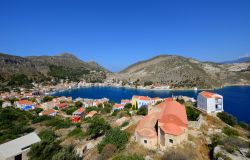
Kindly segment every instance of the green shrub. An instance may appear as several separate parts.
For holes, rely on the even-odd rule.
[[[39,116],[34,118],[32,121],[33,124],[38,123],[45,121],[50,120],[53,118],[50,116],[42,115],[44,116]]]
[[[132,104],[131,103],[127,103],[124,107],[126,109],[131,109],[132,108]]]
[[[145,106],[141,106],[137,112],[137,115],[147,115],[148,111],[147,107]]]
[[[47,102],[52,101],[54,97],[52,96],[46,96],[43,98],[43,102]]]
[[[125,127],[125,126],[129,125],[129,121],[124,121],[121,126],[121,127]]]
[[[79,108],[83,106],[83,103],[79,101],[78,101],[76,102],[75,103],[75,107]]]
[[[108,125],[108,121],[107,123],[104,118],[97,116],[96,116],[92,118],[87,120],[87,121],[89,124],[88,128],[87,129],[87,136],[88,134],[91,138],[95,138],[100,136],[104,134],[111,128],[109,124]]]
[[[97,146],[99,153],[101,153],[103,149],[106,144],[112,144],[116,146],[118,150],[120,150],[124,149],[129,139],[129,133],[128,133],[124,131],[122,131],[118,128],[114,128],[110,130],[106,133],[104,138]]]
[[[229,127],[224,127],[222,131],[223,131],[223,133],[229,136],[239,136],[239,135],[238,131]]]
[[[250,130],[250,125],[242,121],[240,123],[239,121],[239,126],[244,129],[249,130]]]
[[[39,137],[40,137],[42,141],[51,142],[55,141],[57,137],[54,132],[55,131],[50,130],[52,129],[47,129],[45,130],[44,130],[39,133]]]
[[[127,156],[123,155],[119,155],[113,158],[112,160],[144,160],[143,156],[134,154],[135,155],[125,155]]]
[[[67,120],[63,120],[57,117],[54,118],[49,120],[44,124],[47,126],[55,127],[57,129],[65,128],[69,128],[72,124],[71,122]]]
[[[200,114],[201,113],[189,106],[186,106],[186,111],[188,120],[191,121],[196,121],[198,118]]]
[[[54,155],[53,154],[52,160],[82,160],[83,158],[78,155],[74,149],[74,146],[69,146],[65,148],[62,148],[59,152]]]
[[[82,128],[75,128],[75,129],[71,131],[68,135],[68,136],[73,137],[79,139],[83,139],[85,137],[85,133],[80,129]]]
[[[95,106],[89,106],[91,107],[87,107],[86,106],[85,111],[88,113],[92,111],[97,111],[98,113],[99,109],[99,108]]]
[[[231,126],[233,126],[237,124],[237,120],[236,117],[235,117],[232,115],[225,112],[219,112],[221,113],[217,113],[217,116],[224,122]]]

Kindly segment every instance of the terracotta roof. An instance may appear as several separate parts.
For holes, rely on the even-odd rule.
[[[62,108],[67,107],[68,104],[66,103],[60,103],[56,105],[57,107]]]
[[[90,112],[85,116],[88,117],[92,117],[98,112],[96,111],[92,111]]]
[[[163,102],[157,105],[154,112],[152,112],[148,115],[143,118],[139,123],[136,128],[136,132],[140,135],[144,137],[152,138],[156,136],[157,136],[156,129],[155,131],[155,126],[158,120],[158,124],[165,134],[169,134],[177,136],[183,133],[185,128],[189,127],[188,126],[188,122],[185,107],[179,103],[175,101],[169,101],[167,102]]]
[[[122,103],[131,103],[131,100],[126,99],[122,99],[121,102]]]
[[[55,109],[47,109],[49,110],[45,110],[45,111],[41,113],[44,115],[49,115],[58,111],[54,110]]]
[[[222,96],[218,94],[210,92],[204,91],[200,92],[199,94],[206,98],[222,98]]]
[[[122,108],[125,106],[121,104],[115,104],[114,103],[113,108],[119,108],[117,109]]]
[[[145,96],[140,96],[136,99],[141,100],[147,101],[151,100],[149,97]]]
[[[77,110],[78,113],[83,113],[85,110],[86,109],[82,107],[78,109]]]
[[[21,100],[17,102],[21,105],[31,105],[35,104],[31,101],[25,100]]]
[[[167,123],[167,124],[162,125],[164,126],[160,126],[160,127],[164,132],[165,133],[177,136],[183,133],[184,132],[182,128],[179,126],[175,124],[171,123]]]

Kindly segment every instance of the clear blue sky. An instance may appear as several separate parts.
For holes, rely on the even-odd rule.
[[[113,71],[117,71],[139,60],[143,60],[161,54],[176,54],[205,61],[221,61],[234,59],[246,54],[250,54],[250,0],[199,0],[195,1],[189,0],[100,0],[11,0],[0,0],[0,52],[23,56],[34,55],[53,55],[64,52],[70,52],[85,61],[93,60]]]

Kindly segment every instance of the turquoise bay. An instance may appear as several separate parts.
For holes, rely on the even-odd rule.
[[[112,101],[119,103],[121,99],[131,99],[133,95],[143,95],[151,97],[161,97],[161,98],[181,95],[186,96],[197,98],[197,96],[200,91],[166,91],[152,90],[130,89],[126,88],[108,87],[87,87],[85,88],[81,88],[63,91],[64,92],[58,92],[53,95],[58,96],[70,96],[74,99],[78,97],[95,99],[104,97],[108,98]],[[250,86],[232,86],[214,90],[214,92],[221,94],[224,98],[224,110],[229,113],[233,114],[240,121],[244,121],[250,123]]]

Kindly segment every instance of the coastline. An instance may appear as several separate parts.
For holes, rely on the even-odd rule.
[[[66,89],[57,90],[49,93],[47,93],[47,95],[51,95],[55,94],[59,92],[62,92],[72,90],[84,88],[99,87],[109,87],[120,88],[131,89],[138,90],[155,91],[192,91],[196,92],[201,91],[211,91],[220,89],[228,87],[239,86],[250,86],[250,84],[235,84],[225,85],[221,87],[209,88],[200,88],[196,90],[193,88],[173,88],[169,89],[159,88],[138,88],[129,86],[125,86],[109,85],[99,85],[98,83],[96,84],[92,84],[84,86],[68,88]]]

